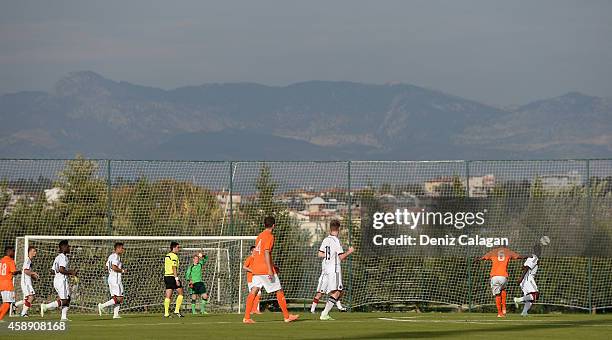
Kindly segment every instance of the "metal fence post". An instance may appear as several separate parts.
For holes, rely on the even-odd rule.
[[[472,296],[472,277],[471,273],[472,269],[472,261],[470,251],[468,248],[467,264],[468,284],[468,312],[472,312],[472,303],[473,305]],[[465,161],[466,185],[466,193],[465,195],[467,201],[470,195],[470,161]]]
[[[108,235],[113,235],[113,223],[112,200],[112,187],[111,164],[111,159],[106,160],[107,166],[107,179],[106,177],[107,183],[107,231]]]
[[[352,192],[351,183],[351,161],[347,161],[347,187],[348,193],[347,191],[348,197],[348,236],[349,246],[352,246],[352,197],[351,190]],[[349,300],[349,307],[352,311],[353,284],[352,258],[353,257],[349,257],[348,261],[349,277],[349,285],[350,289]]]
[[[586,169],[587,191],[587,216],[588,240],[589,240],[587,249],[589,249],[587,270],[588,274],[588,301],[589,311],[593,313],[592,282],[592,253],[590,250],[592,246],[593,237],[592,214],[592,188],[590,170],[590,160],[586,160]]]
[[[231,160],[229,163],[229,217],[228,215],[229,223],[229,235],[233,235],[234,220],[233,217],[233,163]]]

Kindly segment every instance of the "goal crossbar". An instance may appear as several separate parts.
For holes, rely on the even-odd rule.
[[[257,236],[92,236],[82,236],[84,235],[77,236],[55,235],[25,235],[24,239],[53,240],[57,239],[78,240],[135,240],[208,240],[214,241],[218,240],[221,241],[228,240],[226,241],[241,240],[255,240]]]

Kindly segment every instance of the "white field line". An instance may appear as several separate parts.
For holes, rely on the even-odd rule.
[[[416,319],[416,316],[409,319],[406,317],[397,317],[395,318],[377,318],[380,320],[386,321],[401,322],[424,323],[444,323],[467,324],[465,323],[474,324],[485,324],[489,325],[503,323],[525,324],[528,323],[538,323],[556,325],[570,325],[583,326],[578,324],[572,323],[567,320],[560,320],[556,319],[548,320],[536,320],[532,319],[518,320],[507,320],[503,319],[495,320],[480,320],[476,319],[468,320],[470,319],[462,320],[440,320],[420,319]],[[612,325],[599,325],[602,326],[612,326]]]
[[[192,322],[179,322],[173,323],[172,321],[155,323],[121,323],[111,324],[114,322],[110,319],[106,320],[100,320],[101,322],[108,321],[108,323],[101,324],[97,323],[71,323],[71,328],[76,326],[89,327],[107,327],[112,324],[112,327],[122,327],[145,326],[153,326],[192,325],[215,324],[234,324],[241,323],[241,321],[214,321]],[[329,321],[325,323],[358,323],[371,322],[372,318],[367,320],[339,320]],[[278,321],[260,321],[255,323],[267,324],[270,323],[285,323],[279,319]],[[308,322],[325,322],[318,320],[300,320],[299,323]]]
[[[562,319],[541,319],[537,318],[513,319],[486,319],[468,318],[461,320],[453,319],[449,320],[445,319],[427,319],[432,316],[426,315],[418,315],[414,316],[404,316],[388,317],[368,318],[360,320],[337,320],[327,322],[329,323],[362,323],[371,322],[375,320],[397,322],[428,323],[478,324],[483,324],[487,325],[504,323],[517,324],[526,324],[533,323],[557,325],[573,325],[581,327],[612,327],[612,321],[608,324],[582,325],[574,323],[570,320]],[[154,326],[189,325],[214,324],[233,324],[240,323],[240,321],[214,321],[174,322],[171,320],[153,323],[117,323],[110,319],[102,319],[98,320],[88,320],[88,322],[82,323],[78,321],[70,324],[74,327],[108,327],[110,323],[115,327]],[[281,320],[258,321],[257,323],[279,323],[284,322]],[[322,322],[322,321],[314,319],[305,319],[298,322]],[[93,316],[95,314],[86,314]]]
[[[454,323],[467,324],[465,323],[474,324],[484,324],[488,325],[492,324],[491,322],[475,321],[471,321],[465,320],[467,321],[447,320],[427,320],[405,319],[383,318],[377,318],[380,320],[387,321],[402,322],[423,323]]]

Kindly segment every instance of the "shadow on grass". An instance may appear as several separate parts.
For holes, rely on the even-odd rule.
[[[471,335],[475,335],[479,333],[520,332],[531,332],[535,330],[558,329],[594,325],[602,325],[609,324],[612,322],[609,320],[595,320],[573,321],[559,321],[559,324],[531,324],[527,325],[523,324],[510,326],[508,325],[497,327],[484,328],[484,327],[465,329],[418,331],[401,330],[367,334],[362,336],[351,335],[350,339],[378,339],[401,338],[426,338],[449,337],[470,338]],[[347,337],[342,337],[334,338],[330,337],[329,340],[344,339]],[[415,323],[406,323],[407,328],[408,328]]]

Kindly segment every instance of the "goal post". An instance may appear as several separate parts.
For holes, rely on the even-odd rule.
[[[164,290],[163,277],[164,256],[170,251],[169,246],[171,241],[176,241],[181,245],[179,271],[179,276],[185,283],[185,299],[184,308],[188,308],[190,296],[185,278],[186,269],[192,262],[192,256],[202,251],[209,258],[204,267],[203,276],[209,295],[209,310],[215,312],[241,312],[244,294],[247,285],[242,265],[249,248],[256,238],[254,236],[86,236],[28,235],[16,239],[17,265],[21,268],[30,246],[37,248],[37,255],[33,262],[33,268],[41,277],[33,283],[38,299],[46,301],[54,299],[52,264],[58,250],[58,243],[62,240],[69,240],[71,247],[69,268],[78,270],[77,279],[70,279],[72,306],[79,311],[88,312],[97,312],[97,303],[104,302],[110,298],[107,282],[108,273],[105,266],[107,258],[113,251],[114,242],[124,242],[126,252],[120,257],[127,272],[122,278],[125,294],[125,300],[122,309],[128,311],[151,312],[162,311]],[[20,290],[16,284],[18,298],[21,298]]]

